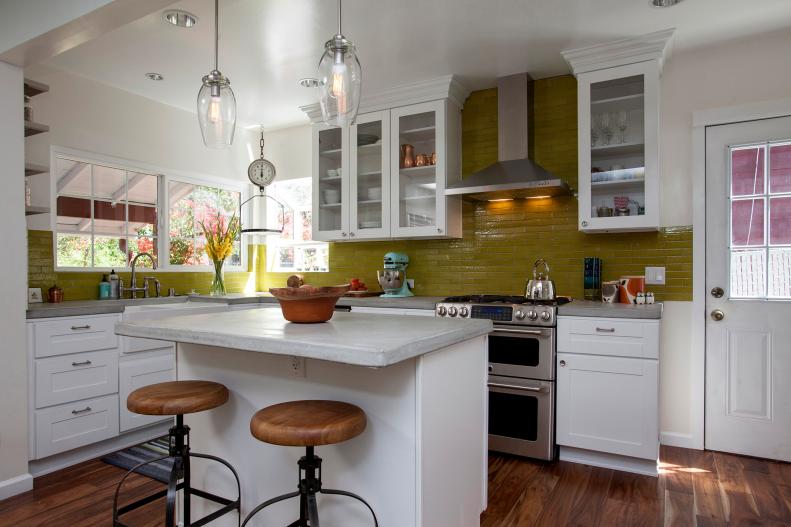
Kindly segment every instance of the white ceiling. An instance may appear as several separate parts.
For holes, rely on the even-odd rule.
[[[492,86],[496,76],[528,71],[537,79],[569,72],[559,51],[672,27],[678,28],[673,52],[745,36],[791,27],[789,0],[687,0],[670,9],[652,8],[649,0],[345,0],[343,32],[356,43],[363,68],[363,90],[368,92],[451,73],[458,74],[472,90]],[[220,0],[220,70],[230,78],[237,98],[240,124],[262,123],[270,129],[308,121],[297,107],[317,100],[317,91],[297,86],[298,78],[313,76],[324,43],[336,30],[335,0]],[[191,29],[176,28],[164,22],[160,11],[54,57],[47,64],[193,112],[201,77],[213,68],[213,0],[183,0],[172,5],[198,15],[199,23]],[[162,83],[145,79],[146,72],[160,72],[166,77]]]

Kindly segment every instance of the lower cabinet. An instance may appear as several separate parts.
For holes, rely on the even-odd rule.
[[[175,351],[172,345],[164,349],[123,355],[118,367],[119,386],[120,433],[136,428],[172,418],[168,417],[143,415],[130,412],[127,408],[126,401],[129,394],[136,389],[148,385],[175,380],[176,376],[175,363]]]
[[[36,458],[42,458],[62,452],[97,442],[117,436],[119,428],[119,418],[118,395],[114,394],[108,396],[84,400],[34,411],[35,429],[35,446]]]
[[[648,359],[557,353],[557,443],[560,445],[645,459],[658,459],[658,360]]]

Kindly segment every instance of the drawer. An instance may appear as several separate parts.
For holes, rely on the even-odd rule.
[[[133,354],[145,351],[161,349],[165,348],[170,349],[175,349],[175,343],[168,341],[154,339],[134,337],[120,337],[121,347],[122,354]]]
[[[112,395],[34,411],[35,429],[35,440],[36,450],[34,458],[39,459],[117,436],[119,432],[118,395]]]
[[[37,359],[35,363],[35,407],[40,408],[116,393],[118,389],[118,355],[116,350],[107,350],[92,352]]]
[[[60,319],[34,323],[33,333],[34,343],[34,356],[37,358],[108,349],[117,348],[118,344],[118,338],[114,332],[114,325],[121,319],[116,315],[109,316],[79,317],[64,317]]]
[[[658,320],[643,320],[579,317],[560,317],[558,321],[558,352],[576,353],[583,354],[657,359],[659,354],[659,330],[660,324]]]
[[[176,379],[175,362],[175,351],[169,350],[159,350],[151,352],[144,352],[125,357],[121,361],[119,367],[119,397],[120,419],[120,431],[125,431],[165,420],[172,417],[141,415],[130,412],[126,406],[127,397],[133,391],[141,387],[162,382],[172,381]]]

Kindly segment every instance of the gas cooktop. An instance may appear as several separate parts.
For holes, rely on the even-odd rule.
[[[436,304],[435,313],[437,317],[464,318],[480,318],[492,320],[496,324],[515,325],[547,326],[552,327],[556,325],[557,307],[569,303],[572,299],[568,297],[558,297],[553,300],[542,301],[529,299],[523,296],[493,295],[466,295],[449,297]]]
[[[539,305],[558,306],[566,304],[573,300],[569,297],[560,296],[553,300],[533,300],[523,296],[493,295],[464,295],[462,296],[454,296],[445,298],[442,303],[449,303],[490,304],[488,303],[509,304],[513,304],[520,305],[524,304]]]

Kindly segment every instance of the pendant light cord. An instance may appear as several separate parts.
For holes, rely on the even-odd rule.
[[[342,26],[341,22],[342,12],[342,0],[338,0],[338,35],[342,35]]]
[[[215,59],[215,70],[218,70],[218,42],[219,37],[218,35],[219,29],[219,24],[218,20],[219,16],[219,10],[218,8],[219,0],[215,0]]]

